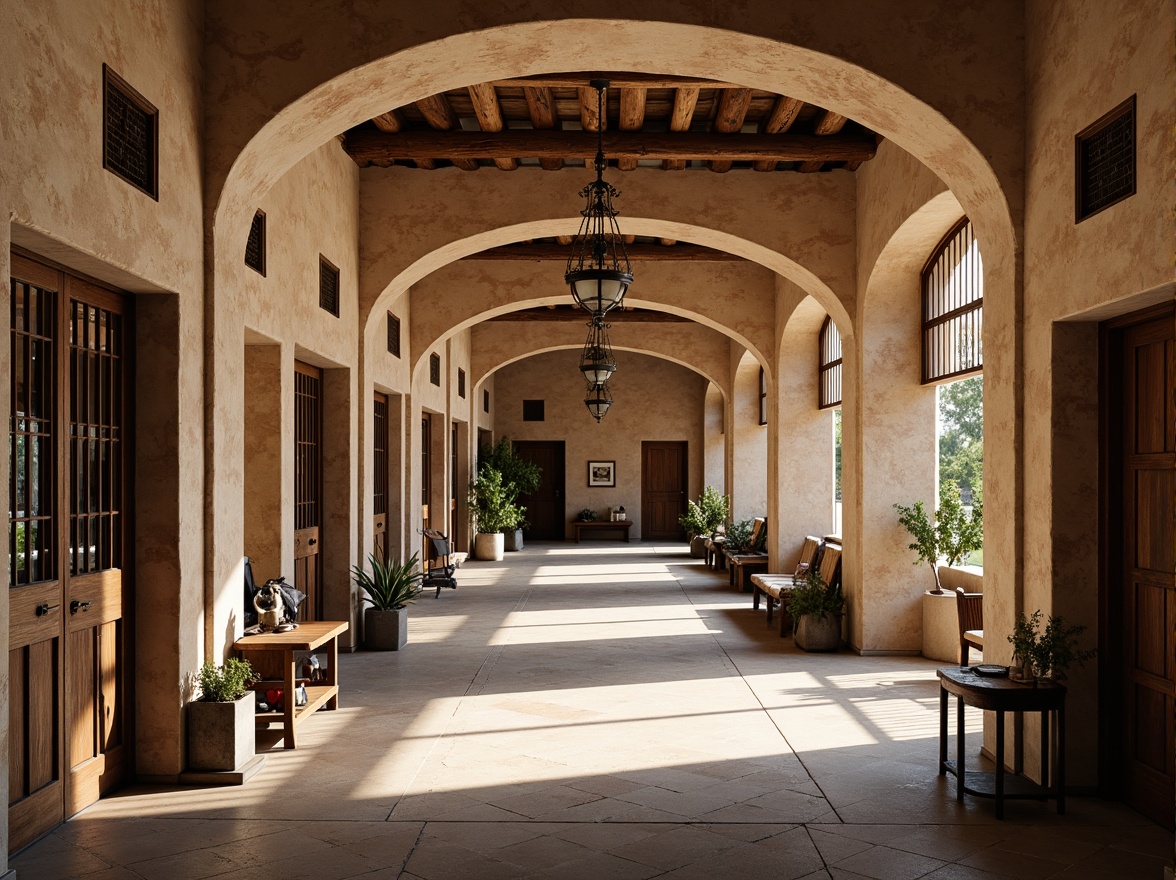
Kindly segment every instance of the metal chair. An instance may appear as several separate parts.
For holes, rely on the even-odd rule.
[[[417,531],[429,541],[430,552],[429,557],[423,564],[424,577],[422,581],[422,588],[436,587],[435,598],[439,598],[440,593],[443,588],[457,589],[457,584],[454,575],[457,565],[447,537],[438,530],[426,529]]]
[[[957,616],[960,642],[960,667],[969,666],[969,648],[974,647],[983,652],[983,632],[982,593],[966,593],[963,588],[957,588],[956,593]]]

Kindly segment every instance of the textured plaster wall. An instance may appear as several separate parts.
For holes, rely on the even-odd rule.
[[[140,8],[117,2],[74,3],[15,0],[0,5],[0,81],[4,82],[0,150],[0,271],[7,279],[10,242],[133,292],[171,292],[143,304],[140,314],[139,358],[157,356],[155,371],[139,372],[137,400],[159,406],[139,418],[136,469],[159,490],[153,499],[140,495],[136,533],[136,603],[156,625],[138,631],[136,641],[136,773],[169,776],[184,765],[180,681],[201,662],[203,536],[201,523],[203,409],[202,354],[203,245],[201,184],[201,2],[181,2]],[[160,111],[158,202],[103,169],[101,140],[102,66],[105,61]],[[0,596],[0,650],[7,656],[8,598]],[[0,867],[7,851],[7,820],[0,812]],[[0,668],[0,697],[7,706],[7,664]],[[9,373],[9,346],[0,346],[0,372]],[[6,720],[0,720],[0,753],[8,754]],[[6,456],[0,462],[0,481],[9,481]],[[10,405],[6,383],[0,397],[5,413]]]
[[[725,476],[725,439],[724,426],[725,394],[713,383],[709,383],[705,392],[703,420],[704,444],[705,449],[703,487],[709,486],[713,487],[722,494],[727,494],[727,484]]]
[[[1026,523],[1024,595],[1003,611],[998,625],[1007,630],[1016,611],[1040,609],[1088,626],[1092,645],[1097,626],[1097,436],[1097,321],[1173,296],[1173,244],[1176,234],[1172,180],[1176,179],[1176,145],[1172,121],[1176,114],[1176,63],[1171,48],[1176,40],[1176,7],[1160,0],[1137,2],[1035,2],[1027,4],[1028,161],[1025,239],[1025,397],[1025,443],[1027,460],[1022,491]],[[1074,135],[1132,95],[1136,95],[1136,194],[1078,224],[1074,218]],[[1088,664],[1070,674],[1071,717],[1087,719],[1072,726],[1067,738],[1073,783],[1092,785],[1097,773],[1097,664]],[[1008,662],[1008,645],[992,645],[996,662]],[[1036,755],[1029,755],[1027,766],[1036,766]]]
[[[687,497],[697,497],[702,488],[704,456],[702,407],[707,381],[678,364],[630,352],[618,358],[618,370],[610,384],[615,402],[600,424],[595,423],[583,404],[584,384],[577,368],[578,357],[572,351],[546,353],[510,364],[494,374],[499,398],[494,433],[517,440],[561,440],[565,441],[566,517],[569,522],[586,506],[606,515],[608,507],[623,505],[634,523],[630,536],[633,541],[641,540],[641,441],[646,440],[687,441],[690,471]],[[587,462],[591,460],[616,460],[616,488],[587,488]],[[545,399],[545,422],[525,422],[521,419],[523,399]]]
[[[732,403],[727,423],[727,433],[731,440],[728,448],[732,477],[732,516],[737,521],[767,515],[768,479],[768,427],[759,423],[759,382],[760,364],[748,353],[732,342],[730,355],[733,375]],[[770,523],[770,534],[775,536],[777,523]]]

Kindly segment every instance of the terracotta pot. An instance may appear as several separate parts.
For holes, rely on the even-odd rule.
[[[829,614],[822,617],[808,614],[799,618],[795,634],[795,644],[804,650],[812,652],[823,651],[836,651],[841,644],[841,614]]]
[[[475,557],[480,560],[495,561],[502,561],[504,554],[504,535],[500,533],[476,533],[475,538]]]
[[[405,646],[408,638],[407,607],[393,610],[380,610],[373,608],[366,608],[364,616],[364,645],[368,650],[379,651],[395,651]]]
[[[240,769],[255,756],[255,694],[251,691],[234,702],[217,702],[195,701],[188,704],[188,768],[195,771],[232,771]]]

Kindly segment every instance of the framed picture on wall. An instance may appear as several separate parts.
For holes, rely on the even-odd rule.
[[[615,461],[588,461],[588,487],[616,487]]]

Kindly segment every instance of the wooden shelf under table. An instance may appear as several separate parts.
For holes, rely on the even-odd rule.
[[[283,689],[283,710],[279,712],[260,712],[255,715],[258,723],[282,722],[284,729],[284,748],[296,749],[296,728],[320,708],[334,710],[338,708],[338,637],[349,629],[347,621],[312,621],[300,623],[297,629],[283,633],[263,633],[241,637],[234,644],[234,649],[243,659],[248,660],[263,678],[281,680]],[[295,706],[296,666],[295,652],[311,652],[324,647],[328,656],[325,680],[306,685],[308,701],[305,706]]]

